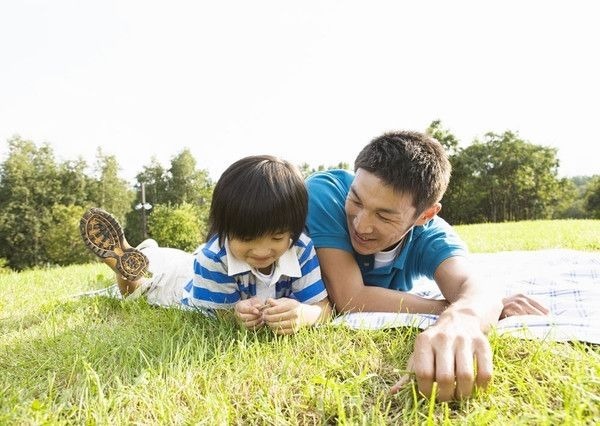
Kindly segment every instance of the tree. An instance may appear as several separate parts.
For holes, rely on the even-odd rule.
[[[0,257],[7,258],[10,268],[19,269],[42,264],[46,261],[42,240],[51,221],[51,207],[63,197],[59,174],[59,169],[55,161],[54,154],[50,146],[45,144],[38,148],[32,141],[27,141],[15,136],[8,141],[9,152],[6,160],[0,166]]]
[[[189,149],[185,149],[171,160],[170,168],[166,171],[155,158],[151,158],[151,163],[144,167],[143,171],[137,175],[137,179],[140,184],[134,205],[141,201],[140,186],[144,183],[146,199],[154,208],[146,213],[149,229],[152,217],[159,206],[169,207],[174,209],[185,204],[195,205],[198,216],[204,227],[207,219],[212,197],[213,185],[206,170],[197,169],[196,162]],[[131,210],[127,215],[127,221],[126,231],[130,243],[137,244],[143,239],[141,211]],[[155,231],[153,237],[158,232],[154,226]]]
[[[53,263],[65,264],[82,261],[84,247],[78,235],[77,224],[85,208],[91,204],[113,212],[121,221],[130,208],[134,193],[118,175],[119,166],[114,156],[105,155],[98,149],[96,177],[92,178],[85,174],[87,165],[82,159],[57,163],[52,148],[47,144],[38,145],[16,136],[8,140],[9,151],[6,159],[0,166],[0,258],[4,258],[10,267],[18,270],[38,265]]]
[[[135,193],[127,182],[119,177],[119,165],[114,155],[105,155],[99,147],[97,153],[96,173],[97,179],[90,185],[91,189],[89,197],[94,205],[112,213],[117,218],[124,223],[126,214],[131,208]]]
[[[473,172],[473,168],[472,159],[466,157],[468,155],[462,155],[462,151],[459,147],[459,140],[447,129],[442,126],[441,120],[433,120],[425,132],[440,142],[446,150],[452,167],[452,175],[446,192],[442,200],[442,209],[439,215],[454,223],[469,223],[485,221],[485,216],[480,212],[478,207],[481,202],[483,194],[475,187],[476,183],[472,176]]]
[[[443,128],[442,125],[441,120],[438,119],[431,122],[429,126],[426,130],[426,134],[430,135],[441,143],[447,151],[449,156],[452,156],[457,154],[459,150],[459,142],[457,138],[448,130]]]
[[[554,219],[574,218],[582,219],[587,217],[587,213],[584,205],[585,185],[580,187],[577,185],[578,179],[576,178],[563,178],[560,182],[560,194],[559,201],[553,216]]]
[[[587,186],[584,205],[587,212],[589,216],[595,219],[600,219],[600,176],[594,176],[588,184]]]
[[[60,194],[59,203],[65,205],[74,205],[83,206],[89,203],[89,196],[93,183],[93,179],[86,175],[85,171],[87,167],[87,163],[81,159],[73,161],[68,161],[64,162],[58,166],[58,176],[60,188]]]
[[[453,168],[453,173],[447,193],[442,202],[445,206],[441,215],[454,223],[471,223],[485,221],[490,222],[551,218],[559,208],[560,198],[568,192],[568,185],[557,178],[558,162],[556,149],[533,144],[520,139],[516,133],[508,131],[501,134],[487,133],[482,141],[477,140],[465,149],[458,149],[450,158]]]
[[[136,179],[139,184],[144,183],[145,189],[146,201],[153,205],[168,203],[168,192],[167,188],[168,182],[167,170],[159,163],[156,157],[152,157],[149,165],[144,166],[142,171],[136,177]]]
[[[298,166],[299,171],[305,179],[314,173],[320,171],[335,169],[339,169],[350,170],[350,164],[346,162],[340,162],[334,165],[330,165],[326,167],[326,166],[322,164],[317,166],[316,168],[305,162]]]
[[[168,170],[169,176],[166,183],[166,202],[175,205],[186,203],[196,204],[200,206],[207,204],[210,200],[212,195],[212,186],[207,171],[196,169],[196,161],[189,149],[186,148],[172,159],[170,169]]]

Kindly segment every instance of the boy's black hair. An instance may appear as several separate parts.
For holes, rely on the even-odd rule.
[[[308,209],[308,197],[303,178],[298,169],[289,162],[270,155],[259,155],[242,158],[230,165],[221,176],[214,189],[209,216],[209,239],[217,234],[220,246],[224,244],[225,237],[246,240],[281,232],[291,232],[293,244],[297,241],[304,227]]]
[[[413,197],[413,204],[419,214],[432,205],[440,201],[447,187],[451,172],[451,166],[444,148],[437,140],[426,134],[407,131],[400,131],[386,133],[368,143],[358,155],[355,161],[355,171],[360,168],[372,173],[400,194],[404,193],[409,194]]]

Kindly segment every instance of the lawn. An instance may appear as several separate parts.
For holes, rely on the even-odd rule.
[[[600,422],[600,348],[594,345],[521,340],[491,335],[496,375],[490,388],[462,402],[438,403],[419,397],[411,385],[392,397],[387,390],[400,376],[417,332],[410,328],[377,331],[351,330],[330,325],[304,330],[294,336],[280,337],[265,331],[253,333],[238,328],[231,319],[213,320],[196,313],[150,307],[142,301],[126,302],[104,298],[73,298],[76,292],[105,287],[111,283],[112,273],[102,264],[92,264],[0,275],[0,425],[9,424],[455,424],[592,424]],[[600,251],[600,221],[544,221],[464,226],[456,228],[475,251],[517,250],[558,247]]]

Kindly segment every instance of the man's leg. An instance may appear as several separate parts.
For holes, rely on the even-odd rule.
[[[122,295],[126,296],[134,292],[142,282],[142,278],[147,271],[149,264],[148,258],[139,250],[130,246],[126,240],[122,228],[116,219],[110,214],[102,209],[92,208],[86,212],[80,221],[80,232],[86,246],[116,273],[117,282]]]

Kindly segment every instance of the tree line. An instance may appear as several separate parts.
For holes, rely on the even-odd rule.
[[[133,187],[119,176],[119,166],[117,158],[98,149],[95,164],[89,165],[81,159],[58,162],[50,145],[44,144],[40,146],[16,136],[8,140],[8,155],[0,165],[0,271],[10,269],[20,270],[37,266],[85,263],[94,259],[82,243],[79,233],[79,219],[89,207],[99,207],[111,212],[123,224],[129,241],[133,246],[142,241],[141,214],[135,208],[139,201],[139,187]],[[136,181],[145,183],[147,201],[153,205],[148,218],[148,233],[166,246],[192,250],[201,242],[206,231],[206,220],[212,194],[213,184],[206,171],[197,168],[195,159],[187,148],[171,159],[169,169],[164,169],[154,157],[136,177]]]
[[[600,175],[558,178],[559,163],[557,149],[534,144],[520,138],[517,133],[509,131],[500,134],[489,132],[464,148],[459,147],[459,141],[436,120],[428,127],[427,132],[440,141],[448,152],[453,171],[449,187],[442,201],[442,216],[453,224],[460,224],[545,219],[580,218],[600,218]]]
[[[19,270],[37,266],[85,263],[93,259],[81,241],[78,228],[79,219],[89,207],[99,207],[112,212],[123,225],[130,244],[135,245],[143,240],[142,212],[136,208],[140,203],[140,183],[144,184],[146,202],[153,206],[147,213],[147,233],[162,245],[192,250],[205,239],[207,217],[214,185],[206,170],[200,169],[188,148],[171,158],[170,167],[164,168],[155,157],[136,176],[138,185],[133,187],[119,176],[119,166],[117,158],[98,149],[94,165],[89,165],[81,159],[58,162],[50,145],[33,143],[16,136],[8,140],[8,154],[0,166],[0,271],[11,269]],[[462,149],[457,139],[438,120],[431,123],[426,132],[438,139],[447,150],[453,169],[451,181],[443,201],[441,216],[453,224],[561,218],[600,218],[600,175],[558,178],[559,163],[556,149],[533,144],[520,138],[517,133],[507,131],[501,134],[489,133]],[[342,162],[337,165],[312,167],[306,163],[298,166],[304,176],[330,168],[351,168]]]

